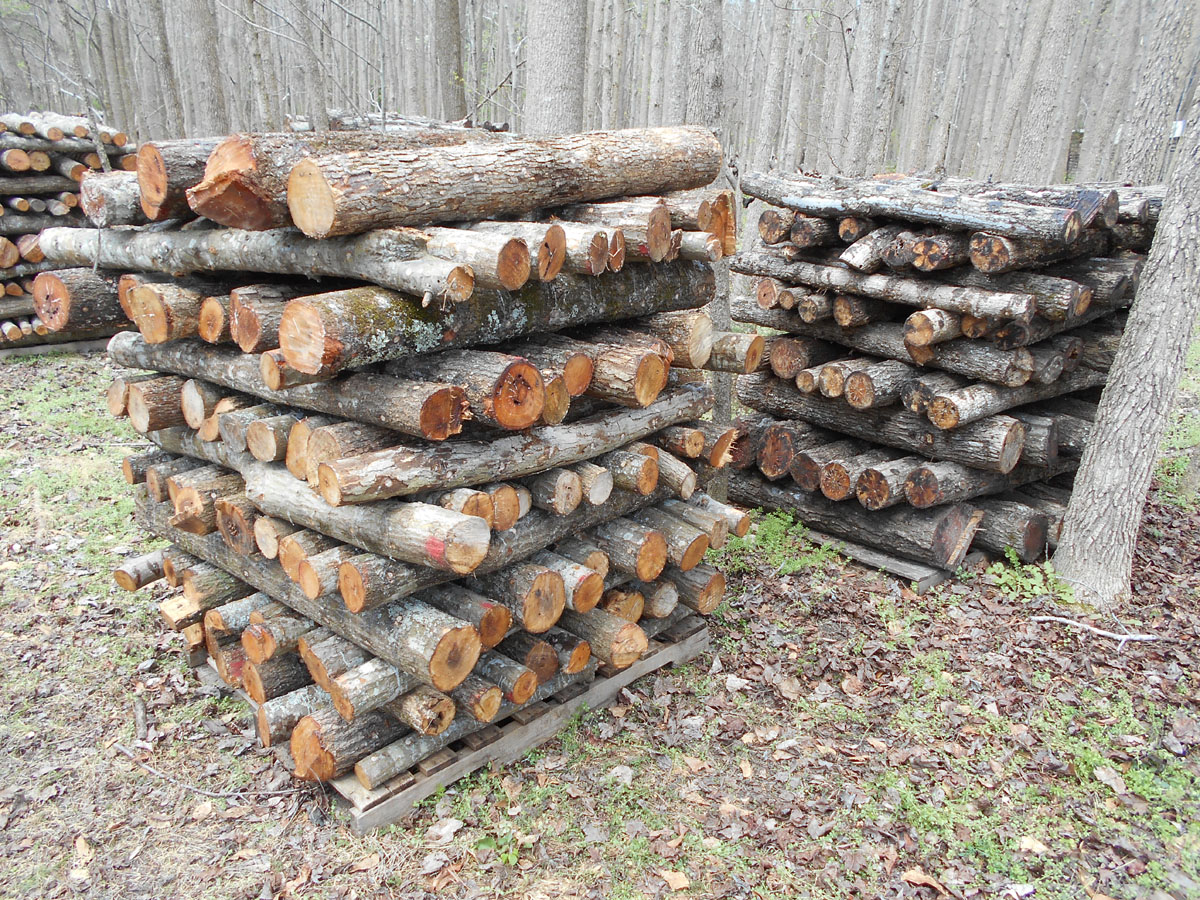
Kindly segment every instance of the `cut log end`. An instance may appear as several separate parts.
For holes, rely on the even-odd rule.
[[[517,238],[512,238],[505,243],[498,254],[496,267],[498,279],[504,288],[510,290],[516,290],[520,288],[528,281],[531,274],[531,256],[527,245],[524,240]]]
[[[664,537],[657,532],[650,532],[638,552],[636,564],[636,573],[639,579],[646,582],[654,581],[661,573],[666,564],[667,558],[667,546]]]
[[[648,640],[643,630],[637,624],[629,623],[620,628],[610,647],[610,664],[619,669],[627,668],[641,658],[648,648]]]
[[[35,297],[38,316],[51,331],[59,331],[67,327],[70,321],[71,311],[71,297],[69,289],[55,272],[43,272],[38,274],[34,280],[33,292]]]
[[[491,401],[495,420],[506,428],[518,430],[534,425],[542,415],[545,402],[545,386],[538,369],[526,360],[517,359],[508,366],[498,381]]]
[[[324,238],[330,236],[334,227],[336,206],[334,192],[314,160],[305,159],[296,164],[289,174],[287,192],[288,208],[294,223],[307,237]]]
[[[482,650],[479,634],[473,625],[454,628],[448,628],[442,635],[431,657],[429,664],[429,675],[434,687],[444,691],[451,690],[463,681],[474,667]]]
[[[561,616],[566,604],[565,588],[562,577],[558,574],[547,570],[537,575],[524,598],[522,606],[522,617],[526,631],[536,634],[543,633],[551,628]]]

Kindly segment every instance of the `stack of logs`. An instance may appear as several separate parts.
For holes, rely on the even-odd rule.
[[[849,179],[751,174],[742,181],[744,192],[769,204],[757,222],[763,247],[736,255],[733,270],[756,278],[756,296],[733,301],[733,320],[770,330],[762,370],[738,380],[737,398],[754,412],[737,420],[730,497],[748,505],[791,510],[809,525],[838,538],[944,569],[956,569],[971,547],[1033,561],[1054,548],[1070,495],[1071,482],[1096,414],[1097,401],[1116,350],[1162,202],[1162,188],[1100,185],[1046,187],[908,178]]]
[[[110,336],[128,321],[93,324],[80,323],[72,328],[55,327],[57,323],[38,314],[36,303],[36,275],[53,267],[40,247],[39,232],[47,227],[86,227],[87,184],[93,173],[100,174],[111,168],[131,177],[136,158],[125,134],[82,117],[43,112],[0,114],[0,286],[0,352],[22,346],[90,340]]]
[[[133,371],[114,380],[107,404],[155,445],[123,463],[142,525],[171,546],[121,565],[115,579],[131,590],[161,579],[181,589],[160,604],[163,619],[255,702],[261,743],[288,746],[298,778],[326,780],[353,773],[366,788],[377,788],[436,751],[531,702],[639,660],[658,631],[721,602],[724,578],[702,560],[707,549],[749,528],[744,514],[705,495],[702,485],[727,462],[733,431],[701,420],[713,402],[702,368],[747,372],[759,366],[764,341],[753,335],[715,333],[704,307],[715,295],[712,259],[725,252],[733,233],[732,196],[707,185],[719,171],[721,148],[704,129],[673,128],[532,140],[447,127],[380,134],[236,135],[224,141],[144,145],[139,160],[140,198],[204,214],[205,226],[46,232],[42,240],[59,263],[107,269],[114,284],[109,308],[124,308],[139,330],[114,336],[109,358]],[[319,286],[296,276],[326,275]]]

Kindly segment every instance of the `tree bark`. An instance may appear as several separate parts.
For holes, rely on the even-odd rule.
[[[130,324],[119,303],[115,273],[97,272],[89,268],[72,268],[49,272],[42,272],[35,277],[33,286],[34,308],[39,318],[53,332],[111,326],[117,328]]]
[[[191,218],[192,214],[187,202],[187,190],[201,181],[208,156],[220,142],[220,138],[206,138],[143,143],[137,151],[137,175],[143,211],[149,220],[156,221],[182,217]]]

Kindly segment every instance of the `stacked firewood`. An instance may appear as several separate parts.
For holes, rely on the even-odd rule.
[[[738,419],[730,497],[749,505],[793,510],[806,523],[838,538],[944,569],[956,569],[972,546],[998,554],[1010,548],[1028,562],[1054,548],[1070,494],[1070,483],[1095,418],[1099,393],[1112,362],[1161,206],[1161,188],[1102,185],[1044,187],[911,178],[847,179],[753,174],[742,180],[744,192],[769,204],[758,220],[763,247],[736,255],[733,270],[756,278],[756,295],[733,301],[733,320],[770,330],[762,370],[738,380],[737,398],[755,413]]]
[[[39,232],[47,227],[86,227],[87,185],[94,176],[107,177],[106,169],[133,178],[134,151],[125,134],[80,116],[68,116],[46,112],[0,114],[0,282],[4,290],[0,300],[0,351],[22,346],[93,339],[110,336],[121,323],[79,323],[68,329],[38,313],[36,280],[39,273],[52,268],[40,246]]]
[[[708,131],[679,128],[531,140],[446,128],[379,134],[237,135],[222,141],[146,144],[139,160],[140,204],[204,214],[204,226],[46,232],[42,241],[58,263],[107,268],[117,287],[111,305],[125,310],[138,327],[111,340],[109,358],[133,371],[114,380],[107,404],[155,446],[124,461],[142,525],[171,546],[118,568],[117,581],[133,589],[163,578],[181,590],[161,603],[162,618],[254,700],[263,745],[289,744],[298,777],[325,780],[353,772],[374,789],[446,745],[536,699],[639,660],[659,629],[719,604],[725,582],[702,556],[749,523],[742,513],[705,495],[702,485],[727,461],[733,431],[701,420],[713,401],[702,367],[753,370],[764,348],[756,336],[716,333],[704,308],[715,296],[712,259],[724,253],[733,233],[732,196],[705,186],[717,175],[721,150]]]

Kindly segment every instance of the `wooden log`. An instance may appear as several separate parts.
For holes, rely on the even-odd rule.
[[[186,191],[201,181],[208,156],[220,141],[216,138],[206,138],[151,142],[144,143],[138,148],[136,172],[143,211],[150,221],[162,221],[173,218],[192,218],[192,213],[188,205]]]
[[[704,368],[712,353],[715,336],[711,317],[703,310],[681,310],[653,315],[639,321],[636,327],[664,341],[673,355],[670,364],[685,368]]]
[[[1077,257],[1106,256],[1110,251],[1110,238],[1106,232],[1091,230],[1084,231],[1076,240],[1064,244],[1058,241],[1005,235],[982,230],[971,237],[970,248],[971,263],[981,272],[996,274],[1024,268],[1035,268],[1052,263]]]
[[[650,507],[631,514],[630,519],[662,535],[666,543],[667,561],[685,571],[692,569],[701,562],[710,545],[707,532],[678,517],[657,508]]]
[[[856,240],[840,254],[839,259],[857,271],[870,274],[876,271],[882,266],[884,259],[884,252],[895,239],[907,229],[901,225],[890,225],[872,229]]]
[[[906,501],[904,485],[909,473],[926,461],[916,456],[901,456],[890,460],[877,462],[866,467],[860,472],[854,486],[854,493],[860,504],[868,510],[881,510]]]
[[[762,251],[740,253],[732,264],[733,270],[742,274],[773,277],[789,282],[842,291],[922,308],[930,307],[980,316],[1012,318],[1027,318],[1034,313],[1034,301],[1029,295],[1019,293],[939,284],[931,285],[923,280],[890,275],[872,275],[857,273],[848,269],[811,262],[785,262],[775,255]]]
[[[643,630],[633,623],[598,608],[583,614],[567,610],[564,614],[561,626],[564,630],[588,642],[593,655],[617,669],[627,668],[639,659],[648,647],[648,641]]]
[[[953,505],[934,511],[919,511],[903,507],[873,512],[798,490],[780,489],[752,476],[736,472],[730,479],[730,496],[750,505],[791,511],[806,524],[838,537],[879,548],[944,569],[954,569],[960,564],[968,551],[982,516],[964,505]]]
[[[788,472],[798,487],[803,490],[814,492],[820,490],[822,470],[830,462],[862,454],[872,449],[868,443],[855,439],[844,439],[808,447],[797,451],[793,456]]]
[[[494,650],[482,653],[476,666],[475,673],[500,688],[506,701],[516,705],[522,705],[531,699],[538,686],[537,675],[524,665],[513,660]]]
[[[9,177],[0,179],[0,196],[24,196],[56,193],[66,191],[73,191],[77,189],[77,182],[73,179],[56,175],[34,175],[21,177]],[[27,217],[5,216],[6,219],[49,221],[55,225],[62,225],[62,222],[53,223],[53,217]],[[22,226],[6,233],[34,233],[42,229],[39,227],[26,228]]]
[[[555,572],[563,579],[566,601],[565,607],[581,613],[587,612],[599,602],[604,588],[603,576],[585,565],[550,551],[543,551],[530,557],[530,562]]]
[[[972,384],[937,393],[929,405],[927,414],[930,421],[939,429],[952,429],[1019,406],[1100,385],[1105,381],[1104,373],[1082,366],[1074,372],[1048,384],[1030,384],[1017,388],[1007,388],[986,384]]]
[[[281,611],[287,608],[260,591],[227,603],[207,611],[204,617],[204,628],[208,634],[239,634],[252,623],[252,617],[255,613],[269,609]]]
[[[338,541],[331,537],[311,530],[303,528],[279,539],[278,559],[281,567],[291,581],[298,584],[300,566],[303,561],[338,545]]]
[[[665,538],[653,529],[626,518],[617,518],[597,526],[590,531],[590,539],[607,554],[611,565],[620,571],[644,581],[656,580],[667,560],[667,547]]]
[[[1059,446],[1057,421],[1052,418],[1033,414],[1025,410],[1013,410],[1012,416],[1022,422],[1026,430],[1026,439],[1021,458],[1022,464],[1049,468],[1057,465],[1059,454]]]
[[[952,229],[986,231],[1020,237],[1033,237],[1067,243],[1074,241],[1081,231],[1080,215],[1073,209],[1034,206],[1002,200],[988,200],[927,190],[915,185],[889,184],[873,179],[850,183],[835,183],[830,180],[751,173],[742,176],[742,191],[772,204],[812,215],[891,217],[923,222]]]
[[[299,372],[288,365],[281,350],[277,348],[263,352],[259,358],[259,367],[260,375],[264,384],[273,391],[280,391],[292,387],[326,381],[323,376],[313,376]]]
[[[691,499],[690,504],[702,510],[723,516],[726,520],[732,533],[738,537],[743,537],[748,533],[751,523],[749,515],[742,510],[720,501],[706,494],[698,493]]]
[[[278,555],[278,544],[281,539],[298,530],[298,526],[284,520],[260,514],[254,521],[254,532],[255,542],[261,554],[267,559],[276,559]]]
[[[281,391],[272,391],[261,383],[256,360],[235,350],[192,342],[150,346],[136,335],[128,334],[109,343],[110,358],[129,367],[169,371],[200,378],[274,402],[338,414],[359,421],[407,433],[419,431],[423,437],[436,441],[458,432],[461,425],[462,394],[453,388],[433,391],[425,387],[414,392],[411,384],[389,376],[364,373],[350,375],[330,383],[304,385]]]
[[[157,550],[128,560],[113,571],[113,577],[117,584],[126,591],[134,591],[163,578],[163,563],[164,551]]]
[[[189,568],[202,562],[200,559],[186,552],[177,546],[171,545],[164,553],[163,563],[164,579],[170,587],[181,587],[183,572]]]
[[[420,501],[430,503],[462,514],[482,518],[491,528],[495,517],[495,508],[491,497],[487,492],[468,488],[462,488],[441,492],[432,492],[427,495],[419,495]]]
[[[274,404],[256,404],[244,408],[218,414],[218,430],[222,441],[231,449],[238,452],[246,452],[248,448],[248,434],[250,427],[257,422],[276,418],[285,411]]]
[[[639,452],[627,450],[617,450],[595,458],[597,463],[606,468],[612,477],[614,488],[631,491],[643,496],[651,494],[657,488],[659,477],[659,467],[656,459]]]
[[[775,208],[767,208],[760,213],[757,225],[760,238],[764,243],[769,245],[782,243],[790,240],[790,230],[796,214],[790,210]]]
[[[258,515],[257,509],[243,496],[220,497],[214,502],[217,528],[228,547],[234,552],[240,555],[249,555],[257,549],[254,528]]]
[[[962,336],[962,317],[958,314],[938,309],[918,310],[907,317],[904,324],[904,340],[907,345],[919,347],[926,347],[933,344],[951,340]]]
[[[819,374],[817,378],[817,387],[821,395],[828,398],[841,398],[844,393],[846,381],[850,374],[875,362],[867,358],[851,357],[831,361],[820,367]]]
[[[563,557],[582,565],[594,571],[603,578],[607,578],[609,573],[610,561],[607,553],[590,540],[573,537],[559,542],[554,548],[554,552]]]
[[[539,369],[526,359],[492,351],[472,350],[451,350],[436,355],[388,363],[385,372],[407,380],[457,385],[463,388],[470,409],[476,418],[509,430],[519,430],[536,423],[541,415],[545,400],[544,384]]]
[[[738,417],[732,424],[734,435],[730,445],[728,465],[734,468],[742,469],[754,466],[765,441],[766,429],[778,421],[773,417],[758,413]],[[701,453],[697,452],[692,458],[698,457]]]
[[[106,272],[95,272],[90,269],[74,268],[40,273],[35,277],[33,285],[34,307],[38,316],[52,332],[110,326],[115,328],[127,325],[128,321],[118,302],[116,276]]]
[[[533,435],[499,439],[486,444],[463,441],[439,450],[436,468],[428,452],[410,448],[377,451],[351,459],[321,465],[321,495],[333,506],[402,495],[436,487],[445,489],[530,474],[553,465],[567,465],[613,449],[668,425],[699,415],[711,402],[711,392],[703,385],[688,385],[669,393],[648,409],[602,413],[570,425],[546,426]],[[522,448],[520,454],[507,454],[509,445]]]
[[[318,467],[325,462],[353,456],[388,446],[395,441],[394,434],[388,430],[355,422],[340,422],[319,427],[310,431],[305,451],[306,469],[306,479],[311,487],[316,487]]]
[[[528,263],[539,281],[551,281],[561,272],[567,260],[568,250],[568,241],[563,225],[556,223],[506,222],[479,222],[469,226],[472,231],[518,239],[524,242],[527,247]],[[604,238],[606,259],[608,238]]]
[[[1025,429],[1018,421],[1004,416],[994,416],[971,424],[968,431],[958,430],[952,435],[928,432],[921,417],[906,411],[876,410],[852,410],[843,405],[800,393],[785,382],[753,375],[738,380],[737,398],[746,405],[778,416],[798,418],[861,438],[934,458],[960,462],[990,471],[1008,472],[1018,463],[1023,446]]]
[[[1083,314],[1091,303],[1093,295],[1091,289],[1081,283],[1051,276],[1038,272],[1015,272],[996,274],[987,274],[973,269],[968,268],[941,276],[949,283],[990,289],[1010,291],[1028,294],[1034,298],[1036,314],[1052,321],[1059,321],[1075,318]]]
[[[168,463],[174,458],[170,455],[157,450],[145,453],[128,455],[122,458],[122,473],[127,483],[132,485],[144,483],[150,468]]]
[[[316,684],[310,684],[283,695],[271,699],[259,706],[255,713],[256,736],[263,748],[270,748],[288,741],[296,725],[305,717],[328,705],[330,701],[324,690]]]
[[[303,717],[293,729],[289,745],[295,765],[294,777],[309,781],[328,781],[351,770],[359,759],[385,746],[405,734],[409,728],[393,716],[380,711],[368,714],[348,724],[332,706]]]
[[[713,549],[719,549],[727,542],[731,527],[729,519],[721,513],[701,508],[693,504],[677,500],[666,500],[659,504],[658,508],[676,518],[688,523],[704,532],[709,540],[709,546]]]
[[[480,293],[472,304],[457,304],[447,312],[423,309],[417,300],[379,288],[369,287],[324,294],[291,302],[281,322],[281,347],[291,367],[310,374],[332,374],[343,369],[423,353],[433,349],[499,341],[509,337],[585,323],[701,306],[713,298],[714,284],[712,270],[697,263],[682,262],[653,267],[638,267],[602,283],[583,277],[563,276],[548,284],[531,283],[518,292]]]
[[[504,640],[499,646],[500,654],[524,666],[534,673],[538,685],[544,684],[556,675],[560,667],[558,652],[552,645],[538,637],[525,632],[518,631]]]
[[[839,294],[833,298],[833,319],[836,324],[844,328],[855,328],[874,322],[885,322],[892,319],[894,307],[889,306],[886,302],[852,295]]]
[[[338,635],[327,628],[321,627],[301,637],[298,646],[298,652],[305,663],[315,683],[328,691],[338,677],[373,658],[371,653],[349,640]]]
[[[477,577],[466,583],[471,589],[503,604],[512,612],[515,624],[532,633],[542,633],[556,623],[566,605],[566,593],[564,579],[557,571],[531,561],[514,565],[497,572]]]
[[[270,659],[260,664],[249,662],[243,667],[242,678],[243,687],[250,699],[256,703],[261,704],[277,697],[283,696],[310,683],[311,679],[305,666],[296,654],[292,653]]]
[[[918,508],[946,505],[981,496],[998,493],[1069,470],[1074,467],[1074,462],[1064,461],[1053,467],[1021,466],[1009,473],[986,472],[955,463],[942,461],[927,463],[911,471],[905,480],[905,495],[911,505]]]
[[[920,238],[913,245],[914,258],[911,265],[919,271],[926,272],[943,270],[970,263],[970,236],[963,233],[941,233]]]
[[[794,246],[800,248],[813,248],[838,243],[839,239],[837,222],[822,218],[795,213],[789,232],[790,243]]]
[[[141,505],[138,518],[154,533],[170,535],[219,562],[260,590],[284,601],[295,610],[353,640],[372,653],[441,690],[449,690],[458,684],[473,667],[480,647],[478,635],[473,626],[424,605],[407,599],[360,615],[349,612],[340,601],[328,597],[312,602],[299,589],[288,584],[286,576],[274,564],[251,557],[240,557],[227,550],[219,539],[178,534],[167,525],[163,513],[151,506]]]
[[[714,335],[711,354],[704,367],[711,371],[720,371],[745,374],[758,369],[765,351],[764,339],[760,335],[743,333],[723,332]]]
[[[513,527],[521,517],[531,506],[531,497],[526,504],[524,499],[528,492],[523,486],[501,482],[481,486],[481,490],[487,494],[492,503],[493,512],[492,527],[495,531],[506,531]]]
[[[932,372],[913,379],[902,387],[899,400],[903,407],[914,413],[926,414],[934,398],[940,393],[952,391],[970,384],[969,380],[950,373]]]
[[[149,496],[157,502],[162,502],[173,498],[175,489],[172,477],[179,474],[204,467],[204,462],[185,457],[171,459],[169,463],[151,465],[146,471],[146,483]]]
[[[583,498],[582,483],[578,475],[568,469],[554,468],[526,478],[522,482],[530,492],[533,505],[556,515],[566,515],[578,507]]]
[[[89,172],[81,179],[79,193],[81,210],[97,228],[145,224],[148,220],[141,206],[141,197],[136,173],[122,171]]]
[[[870,218],[858,216],[842,216],[838,222],[839,239],[848,244],[852,244],[881,226],[879,222]]]
[[[172,375],[129,384],[127,407],[130,423],[136,431],[143,434],[168,427],[185,424],[180,399],[180,393],[185,381]]]
[[[330,684],[329,693],[334,707],[344,720],[351,722],[358,720],[402,696],[423,686],[413,677],[382,660],[373,657],[337,676]]]
[[[503,692],[496,685],[477,675],[471,674],[457,687],[451,692],[451,696],[459,710],[465,710],[475,722],[485,723],[492,721],[498,713],[503,703]]]
[[[770,424],[763,431],[761,444],[756,460],[759,471],[767,478],[773,481],[786,477],[790,472],[797,453],[825,442],[834,440],[834,436],[823,429],[816,428],[804,422],[790,421],[782,421]]]
[[[511,355],[527,359],[539,369],[545,381],[549,377],[561,377],[569,397],[577,397],[584,393],[592,380],[594,365],[594,355],[582,347],[559,347],[549,346],[534,339],[521,341],[508,346],[505,351]]]
[[[919,369],[898,360],[881,360],[867,365],[852,372],[846,377],[843,394],[851,408],[860,409],[877,408],[887,406],[899,400],[902,388],[916,377]]]
[[[579,480],[580,488],[583,501],[592,506],[599,506],[607,501],[614,487],[614,480],[611,472],[604,467],[591,462],[581,462],[569,467],[569,471],[573,473]]]
[[[701,564],[686,572],[670,565],[664,570],[663,578],[675,585],[678,595],[678,602],[691,609],[704,615],[711,613],[723,601],[726,585],[724,575],[718,570],[708,564]]]
[[[342,563],[357,555],[359,549],[348,545],[340,545],[311,556],[301,561],[298,567],[297,583],[309,598],[314,600],[337,589],[339,582],[339,569]]]
[[[705,438],[703,431],[686,425],[668,427],[663,429],[653,436],[653,440],[662,448],[678,455],[688,458],[698,458],[704,450]]]
[[[840,501],[855,498],[858,481],[863,473],[876,467],[902,458],[902,454],[898,451],[886,449],[872,449],[862,453],[829,460],[821,468],[819,479],[820,490],[829,500]]]
[[[617,588],[606,590],[597,608],[625,621],[636,623],[643,615],[645,604],[645,597],[630,583]]]
[[[1133,295],[1140,280],[1141,271],[1144,265],[1144,258],[1139,255],[1127,255],[1120,258],[1078,258],[1042,270],[1047,275],[1079,283],[1091,290],[1094,302],[1109,304]]]
[[[181,630],[202,621],[207,610],[253,593],[253,589],[240,580],[214,566],[200,562],[186,568],[178,577],[184,592],[169,598],[160,605],[160,612],[167,626],[173,630]]]
[[[280,318],[288,300],[305,293],[304,289],[297,285],[252,284],[239,286],[229,293],[230,335],[244,353],[260,353],[278,347]],[[199,324],[199,311],[196,318]]]
[[[674,495],[684,500],[689,499],[697,488],[697,476],[690,466],[668,452],[663,451],[658,454],[657,462],[658,474],[656,486],[663,486],[670,489]],[[632,445],[636,448],[647,445]]]
[[[252,663],[261,664],[270,659],[297,651],[301,638],[318,628],[313,621],[281,604],[268,607],[260,607],[250,614],[250,622],[242,632],[242,642],[248,658]]]
[[[483,649],[489,649],[499,644],[512,627],[513,614],[506,606],[460,585],[451,583],[421,592],[417,596],[422,600],[451,615],[475,625],[479,632]],[[364,609],[370,606],[369,598],[389,589],[386,585],[379,585],[377,581],[379,567],[364,554],[343,562],[339,583],[343,598],[350,609]]]

